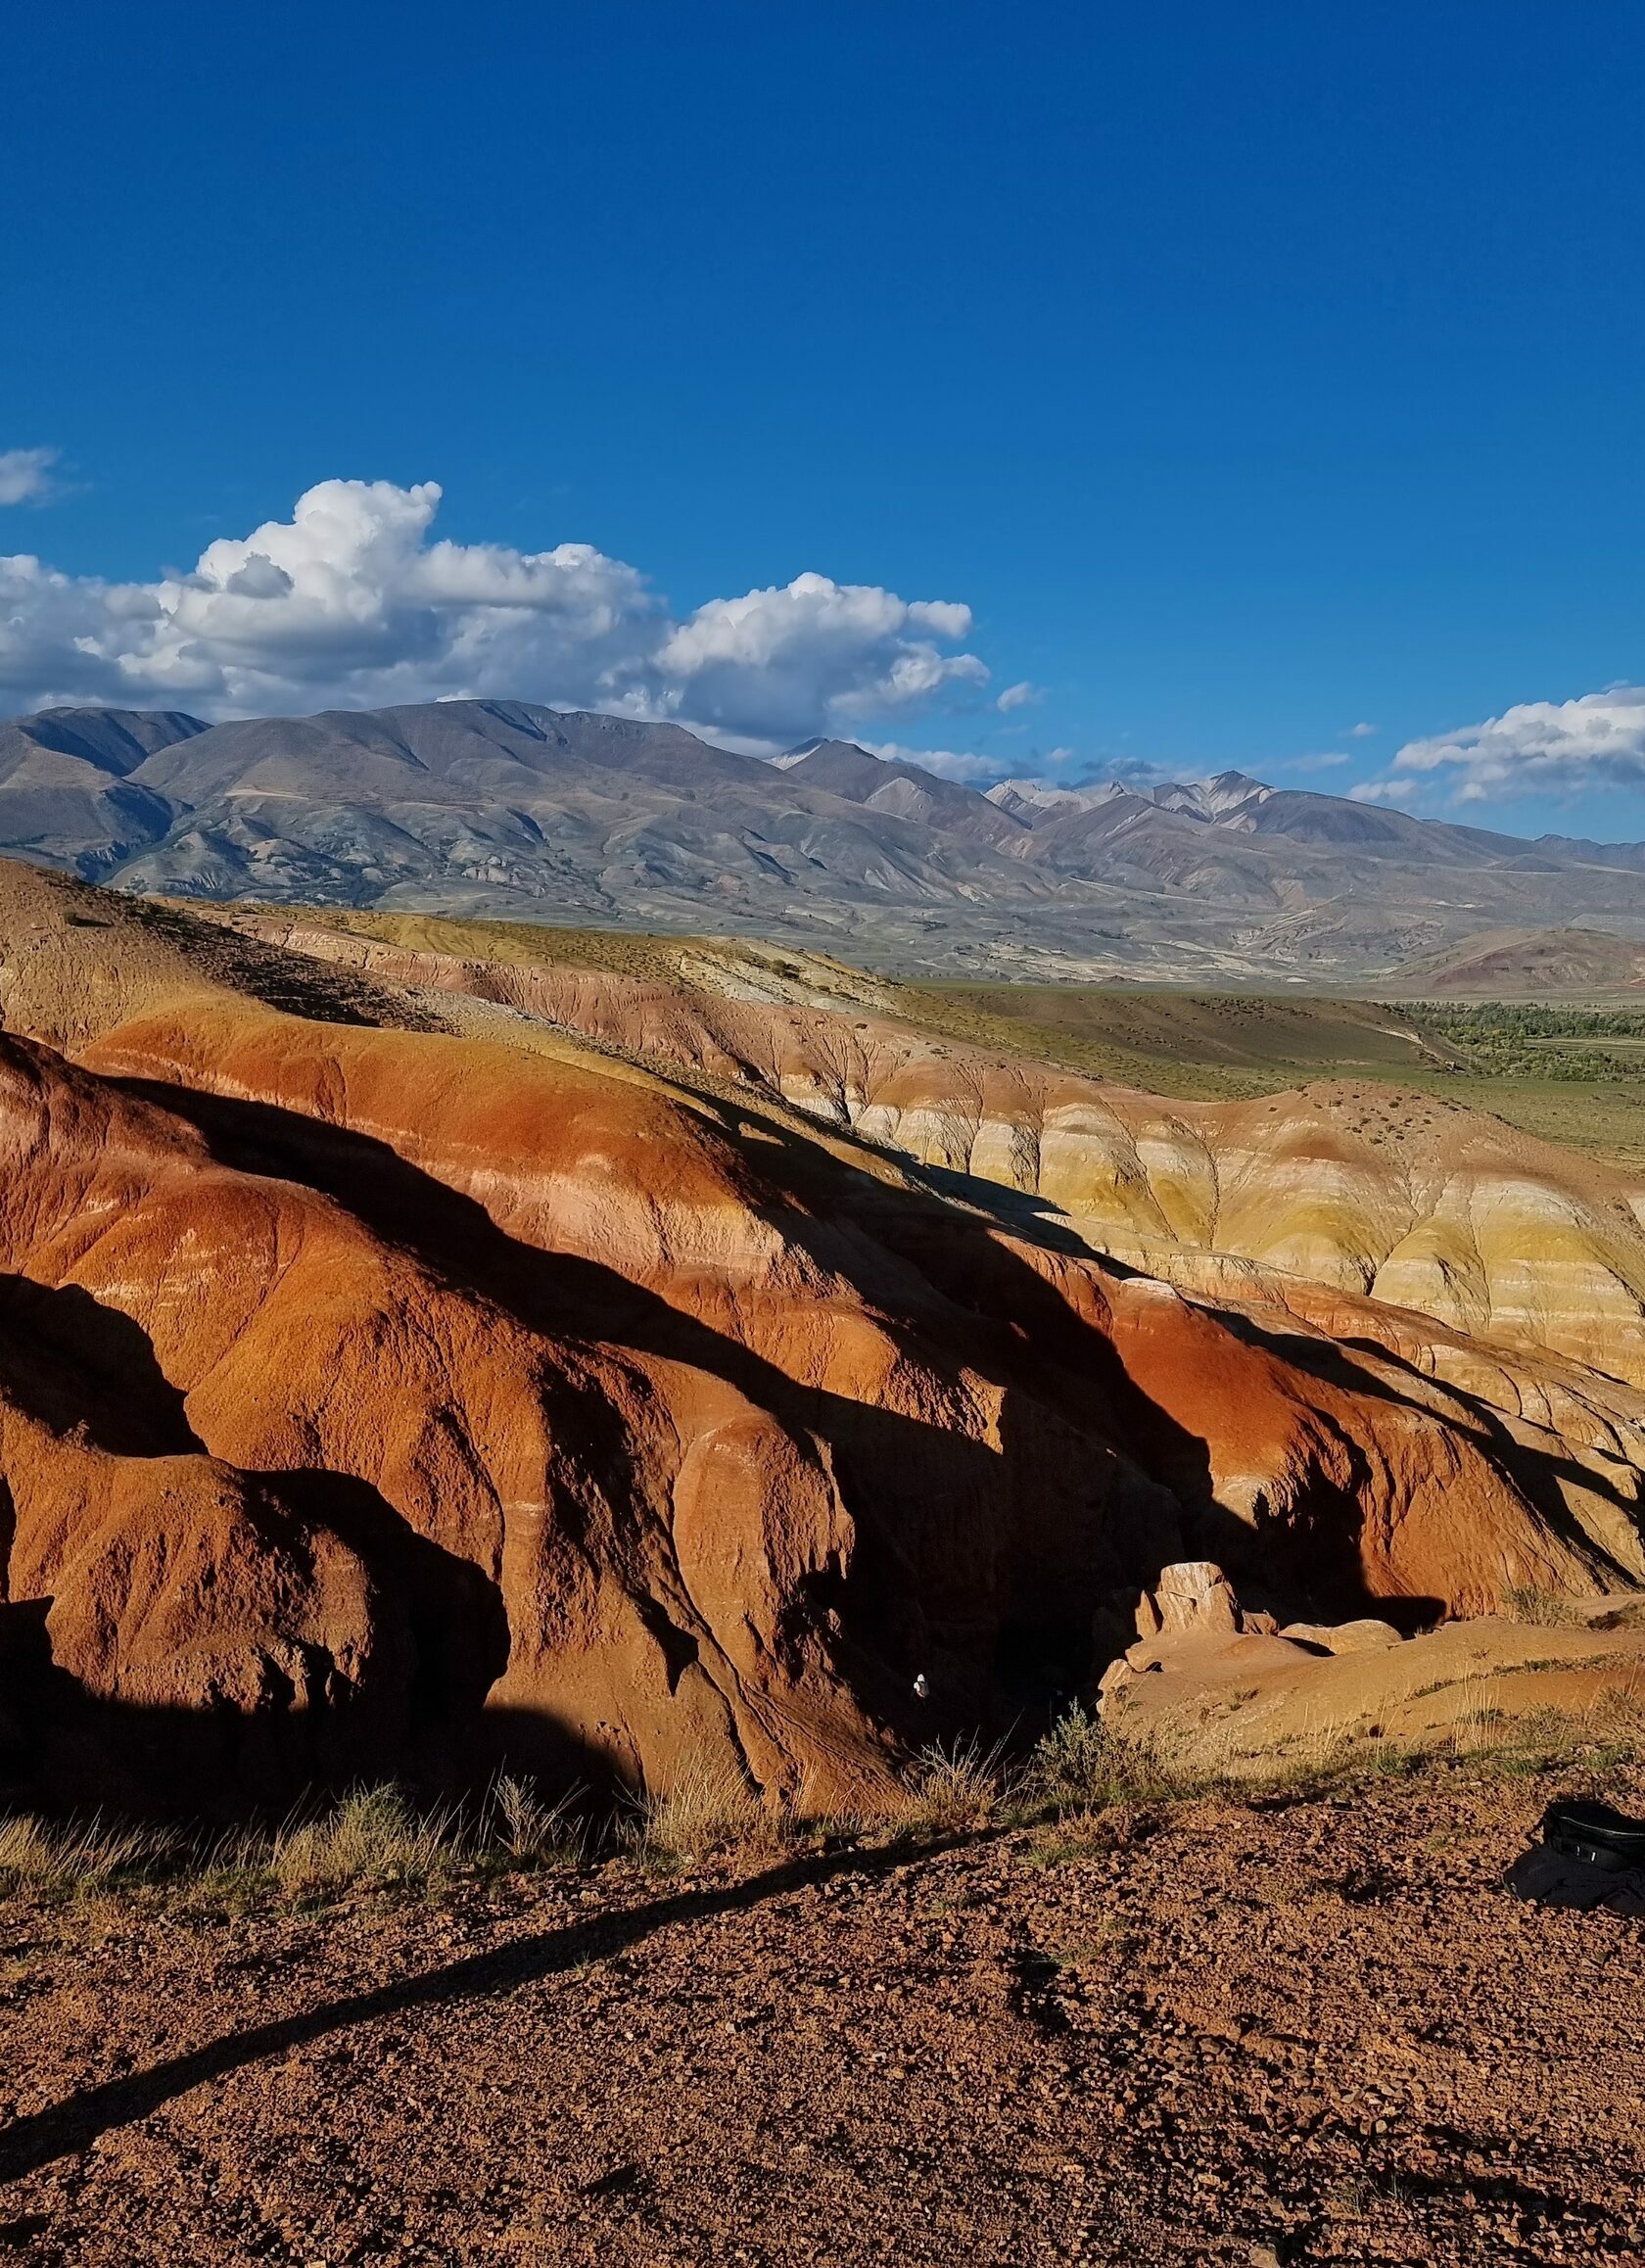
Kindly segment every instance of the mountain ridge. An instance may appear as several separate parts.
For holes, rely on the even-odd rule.
[[[1228,773],[1151,786],[1004,780],[985,791],[835,738],[807,741],[774,763],[715,746],[682,727],[499,699],[208,724],[181,711],[58,709],[0,724],[0,850],[140,894],[342,906],[795,937],[891,969],[1200,982],[1366,981],[1497,928],[1576,925],[1645,941],[1645,845],[1510,836]]]

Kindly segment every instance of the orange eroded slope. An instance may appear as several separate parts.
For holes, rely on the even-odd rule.
[[[805,987],[704,948],[679,952],[679,980],[421,952],[286,917],[241,917],[241,926],[320,962],[439,993],[464,994],[689,1071],[760,1087],[829,1125],[853,1130],[925,1163],[1037,1196],[1058,1207],[1094,1248],[1175,1280],[1239,1294],[1277,1274],[1365,1295],[1517,1348],[1552,1351],[1645,1386],[1645,1184],[1430,1094],[1340,1079],[1238,1104],[1172,1102],[1017,1058],[935,1039],[862,1003],[843,1007]]]
[[[268,1004],[264,971],[198,969],[187,924],[110,1012],[66,1031],[75,1062],[39,1037],[0,1036],[0,1464],[9,1531],[0,1710],[12,1770],[102,1789],[96,1759],[180,1802],[382,1768],[473,1778],[497,1759],[664,1783],[691,1756],[736,1760],[762,1787],[865,1801],[906,1743],[1019,1710],[1091,1675],[1130,1590],[1183,1555],[1214,1556],[1287,1611],[1349,1611],[1369,1595],[1473,1610],[1515,1583],[1591,1591],[1638,1573],[1640,1396],[1562,1363],[1475,1352],[1465,1334],[1345,1292],[1244,1302],[1200,1299],[1105,1263],[1048,1221],[1011,1228],[839,1136],[573,1049],[298,1016]],[[67,1010],[14,982],[37,1031]]]

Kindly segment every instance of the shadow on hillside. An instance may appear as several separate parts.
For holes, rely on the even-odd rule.
[[[194,1122],[225,1164],[292,1178],[322,1191],[448,1280],[494,1300],[527,1328],[556,1340],[572,1335],[687,1363],[723,1379],[794,1429],[817,1431],[843,1459],[853,1510],[886,1496],[889,1515],[867,1521],[869,1549],[887,1581],[906,1592],[920,1574],[902,1539],[919,1536],[934,1504],[998,1512],[1000,1466],[1010,1473],[1048,1413],[1101,1461],[1113,1446],[1177,1499],[1180,1524],[1157,1497],[1119,1520],[1051,1497],[1058,1513],[1076,1517],[1060,1551],[1042,1534],[1037,1589],[1067,1601],[1050,1648],[1060,1660],[1102,1590],[1150,1580],[1167,1560],[1192,1549],[1260,1581],[1281,1607],[1298,1614],[1358,1611],[1370,1604],[1359,1576],[1353,1489],[1328,1490],[1292,1536],[1272,1528],[1261,1538],[1214,1500],[1207,1446],[1136,1387],[1109,1339],[1081,1320],[1054,1285],[987,1231],[987,1223],[1087,1265],[1097,1258],[1046,1200],[938,1168],[898,1164],[929,1198],[848,1173],[822,1148],[771,1118],[760,1168],[792,1202],[762,1216],[822,1268],[845,1279],[881,1320],[902,1313],[918,1331],[917,1355],[953,1388],[980,1355],[1008,1389],[999,1457],[947,1429],[799,1384],[751,1349],[598,1261],[526,1245],[497,1228],[482,1206],[375,1139],[280,1108],[134,1079],[119,1083]],[[1584,1467],[1515,1442],[1498,1414],[1453,1388],[1454,1402],[1554,1530],[1584,1556],[1593,1550],[1566,1508],[1558,1483],[1571,1478],[1624,1502]],[[1404,1396],[1325,1342],[1218,1309],[1221,1326],[1342,1391],[1396,1403],[1432,1424],[1420,1395]],[[940,1598],[906,1635],[899,1676],[943,1647]],[[1027,1517],[1050,1510],[1038,1478],[1016,1506]],[[733,1140],[740,1111],[728,1101],[716,1110]],[[953,1620],[973,1622],[974,1601],[957,1600]],[[1102,1272],[1122,1279],[1137,1272],[1104,1257]],[[1409,1367],[1379,1346],[1386,1367]]]
[[[1049,1704],[1092,1678],[1125,1634],[1111,1625],[1111,1602],[1183,1556],[1213,1557],[1291,1618],[1386,1610],[1362,1585],[1355,1493],[1320,1485],[1298,1518],[1254,1529],[1214,1500],[1207,1446],[1137,1388],[1113,1344],[989,1223],[1090,1266],[1094,1255],[1032,1202],[996,1190],[980,1213],[860,1175],[777,1121],[760,1151],[766,1218],[786,1243],[857,1293],[848,1327],[876,1329],[916,1362],[927,1405],[916,1413],[796,1379],[744,1343],[599,1261],[528,1245],[498,1228],[480,1205],[375,1139],[274,1106],[133,1078],[110,1082],[195,1125],[221,1163],[319,1191],[462,1294],[479,1297],[534,1337],[687,1365],[727,1383],[800,1441],[822,1441],[858,1533],[850,1573],[819,1572],[795,1595],[795,1615],[828,1630],[825,1652],[869,1718],[906,1744],[1032,1725]],[[134,1763],[119,1808],[151,1774],[193,1791],[221,1788],[321,1787],[381,1771],[472,1786],[495,1766],[499,1729],[482,1700],[508,1657],[509,1632],[498,1587],[471,1563],[423,1537],[367,1483],[315,1470],[252,1476],[272,1499],[329,1527],[360,1552],[379,1587],[386,1632],[384,1684],[292,1731],[291,1716],[124,1712],[65,1690],[26,1616],[16,1623],[29,1719],[49,1726],[56,1764],[43,1776],[83,1806],[99,1734]],[[154,1442],[126,1454],[199,1447],[138,1327],[74,1291],[38,1297],[31,1286],[15,1297],[64,1347],[99,1348],[116,1387],[112,1401],[88,1364],[86,1412],[57,1408],[48,1422],[112,1426],[152,1389]],[[609,1479],[629,1452],[622,1421],[601,1389],[543,1365],[549,1415]],[[712,1640],[683,1585],[665,1600],[632,1574],[629,1593],[678,1675]],[[552,1721],[523,1714],[511,1724],[517,1761],[536,1771],[602,1778]],[[1003,1388],[994,1442],[976,1436],[973,1380]],[[1398,1397],[1355,1370],[1341,1384]],[[929,1680],[929,1703],[913,1698],[916,1674]]]
[[[146,1706],[91,1690],[52,1657],[49,1596],[0,1603],[0,1810],[70,1821],[93,1817],[120,1825],[171,1824],[193,1837],[243,1824],[270,1825],[356,1786],[395,1782],[421,1803],[470,1797],[504,1768],[610,1799],[610,1770],[551,1717],[485,1710],[486,1690],[506,1657],[506,1629],[499,1598],[460,1560],[416,1597],[384,1596],[382,1639],[351,1687],[341,1682],[298,1707],[277,1685],[256,1706]],[[325,1683],[323,1662],[309,1662],[317,1685]],[[408,1624],[425,1644],[406,1643]]]
[[[788,1131],[760,1149],[761,1171],[779,1191],[762,1215],[789,1246],[852,1287],[875,1329],[903,1348],[974,1430],[946,1423],[942,1406],[917,1414],[798,1380],[739,1340],[599,1260],[531,1246],[499,1229],[481,1205],[376,1139],[277,1107],[134,1078],[117,1084],[193,1124],[224,1165],[291,1181],[323,1193],[444,1281],[485,1299],[549,1345],[579,1342],[689,1366],[723,1381],[799,1439],[823,1441],[858,1533],[847,1596],[814,1599],[842,1619],[834,1659],[872,1716],[904,1738],[930,1739],[996,1717],[1008,1723],[1025,1704],[1077,1684],[1091,1669],[1093,1616],[1109,1590],[1146,1581],[1185,1549],[1179,1502],[1193,1506],[1198,1542],[1242,1539],[1212,1501],[1206,1447],[1135,1390],[1109,1345],[980,1219],[919,1193],[882,1191]],[[975,1436],[969,1379],[979,1371],[1005,1388],[997,1448]],[[586,1389],[548,1379],[547,1392],[576,1399],[576,1426],[598,1435],[616,1423]],[[920,1672],[934,1688],[928,1710],[910,1698]],[[1171,1493],[1142,1477],[1152,1462],[1169,1469]],[[1003,1659],[1015,1691],[993,1691]],[[611,1465],[620,1471],[624,1443],[612,1433]]]
[[[92,1446],[122,1457],[204,1453],[187,1417],[184,1394],[165,1379],[146,1332],[120,1309],[103,1304],[78,1286],[50,1287],[16,1274],[0,1273],[0,1357],[5,1393],[42,1425],[59,1434],[72,1431]]]
[[[1223,1311],[1224,1326],[1246,1343],[1271,1350],[1293,1368],[1326,1385],[1409,1411],[1423,1422],[1433,1423],[1432,1399],[1436,1393],[1449,1402],[1451,1422],[1471,1433],[1479,1446],[1507,1472],[1555,1536],[1608,1580],[1626,1581],[1629,1573],[1605,1560],[1570,1510],[1561,1483],[1596,1495],[1633,1524],[1639,1522],[1639,1503],[1608,1477],[1572,1456],[1517,1441],[1501,1412],[1443,1379],[1430,1377],[1380,1339],[1330,1341],[1289,1327],[1278,1307],[1273,1325],[1246,1309]],[[1411,1384],[1404,1393],[1389,1378],[1350,1358],[1357,1353]]]
[[[120,918],[159,934],[187,957],[208,980],[219,983],[281,1013],[343,1026],[439,1031],[445,1024],[399,989],[381,986],[363,969],[290,953],[189,907],[149,898],[121,898]]]

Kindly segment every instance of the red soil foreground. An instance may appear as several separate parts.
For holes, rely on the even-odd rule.
[[[1522,1906],[1500,1886],[1551,1787],[1460,1766],[1350,1797],[1210,1806],[1010,1833],[919,1855],[863,1848],[656,1878],[626,1860],[602,1869],[238,1918],[178,1904],[5,1909],[0,2239],[20,2260],[98,2268],[139,2263],[610,2263],[638,2268],[957,2263],[1637,2261],[1645,2257],[1645,1932],[1636,1920]]]

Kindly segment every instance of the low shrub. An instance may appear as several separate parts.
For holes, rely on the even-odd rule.
[[[1186,1785],[1150,1741],[1116,1731],[1076,1702],[1043,1736],[1032,1753],[1023,1776],[1023,1792],[1030,1802],[1059,1815],[1100,1810],[1113,1804],[1152,1801],[1187,1791]]]

